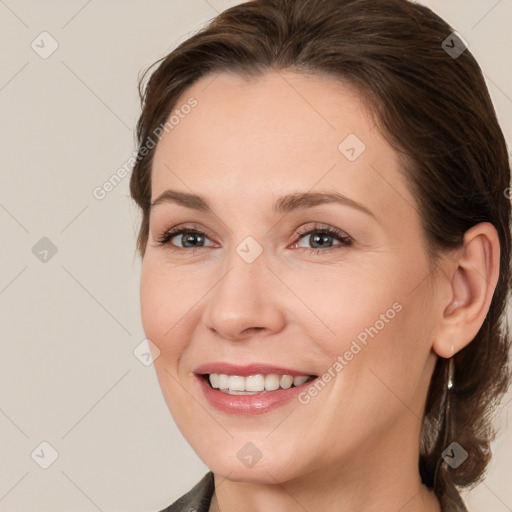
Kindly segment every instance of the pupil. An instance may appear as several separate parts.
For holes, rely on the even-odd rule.
[[[328,243],[330,236],[331,235],[319,234],[321,235],[316,235],[312,237],[312,246],[314,246],[318,243],[319,244],[324,243]]]
[[[328,244],[331,237],[330,235],[322,234],[318,234],[311,237],[313,246],[318,246],[322,247],[324,244]],[[183,245],[190,243],[194,246],[201,245],[202,237],[201,235],[193,233],[189,233],[188,235],[184,236],[184,240]],[[197,244],[194,244],[194,239],[196,239]]]
[[[194,246],[193,242],[195,238],[200,240],[202,238],[201,235],[191,233],[187,235],[184,238],[185,241],[182,243],[185,245],[190,242],[192,241],[192,245]]]

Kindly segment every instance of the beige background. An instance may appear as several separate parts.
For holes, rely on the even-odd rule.
[[[134,125],[138,116],[137,73],[175,46],[235,0],[70,1],[0,0],[0,93],[1,131],[0,154],[0,311],[1,347],[0,372],[0,512],[54,511],[153,512],[171,503],[198,481],[207,469],[177,431],[163,399],[152,367],[144,365],[133,353],[144,337],[139,315],[138,280],[140,265],[134,254],[137,212],[128,195],[128,176],[101,201],[92,192],[125,164],[134,151]],[[482,66],[509,145],[512,140],[512,34],[512,2],[508,0],[425,0],[463,35]],[[508,424],[512,409],[510,400],[499,416],[502,434],[494,446],[494,458],[486,481],[474,490],[468,502],[471,511],[500,512],[512,510],[512,429]],[[47,441],[59,456],[46,470],[39,466],[52,462],[52,448],[40,444]],[[39,55],[50,50],[58,43],[57,50],[45,60]],[[38,242],[46,236],[58,251],[53,255],[47,241]]]

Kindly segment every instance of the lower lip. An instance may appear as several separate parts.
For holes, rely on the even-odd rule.
[[[286,389],[280,389],[259,394],[243,395],[233,395],[225,393],[211,387],[203,376],[196,375],[199,381],[204,396],[211,405],[220,411],[231,414],[252,415],[265,413],[282,406],[291,401],[295,398],[317,379],[315,378],[299,386]]]

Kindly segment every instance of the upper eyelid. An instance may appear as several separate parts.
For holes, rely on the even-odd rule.
[[[294,232],[294,234],[298,234],[300,236],[307,234],[312,231],[329,231],[333,234],[337,233],[341,235],[345,235],[347,237],[351,237],[348,233],[342,229],[331,226],[327,224],[323,225],[316,222],[314,225],[307,228],[297,228]],[[202,227],[190,226],[185,225],[183,226],[178,225],[176,226],[165,230],[161,233],[164,235],[168,233],[179,234],[186,231],[195,232],[206,235],[210,237],[210,233],[208,229]]]
[[[306,236],[310,236],[312,232],[325,232],[329,235],[337,238],[342,241],[353,243],[354,241],[353,237],[343,230],[329,225],[317,222],[313,222],[313,225],[306,228],[299,228],[294,231],[294,235],[298,241]],[[158,241],[166,239],[166,243],[176,236],[180,236],[187,232],[195,233],[206,236],[209,240],[214,241],[207,229],[197,226],[178,225],[172,228],[165,230],[162,235],[157,237]],[[187,248],[175,247],[178,249],[185,249]]]

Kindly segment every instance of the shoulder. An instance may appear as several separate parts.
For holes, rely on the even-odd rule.
[[[214,479],[213,474],[210,470],[192,489],[182,496],[172,504],[159,512],[208,512],[213,494],[214,490]]]

